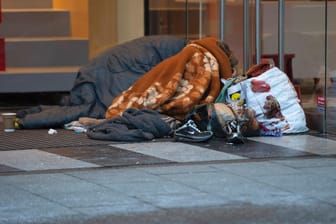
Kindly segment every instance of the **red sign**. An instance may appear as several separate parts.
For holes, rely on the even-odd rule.
[[[0,1],[0,24],[2,21],[2,15],[1,11],[2,7],[1,4],[1,0]]]

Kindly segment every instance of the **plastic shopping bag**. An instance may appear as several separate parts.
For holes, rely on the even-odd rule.
[[[256,77],[250,78],[241,82],[240,85],[244,90],[245,94],[247,107],[252,108],[255,112],[256,119],[258,120],[262,135],[274,135],[274,133],[280,134],[285,133],[297,133],[306,132],[308,129],[306,123],[305,115],[293,85],[286,74],[276,67],[274,67]]]

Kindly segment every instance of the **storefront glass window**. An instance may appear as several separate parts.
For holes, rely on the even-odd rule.
[[[310,130],[320,133],[336,133],[335,113],[336,95],[335,85],[333,80],[336,75],[336,43],[335,39],[336,31],[335,14],[331,13],[336,10],[336,1],[294,1],[286,0],[283,5],[283,48],[284,52],[283,69],[290,78],[297,91],[306,115],[307,123]],[[251,65],[256,62],[255,56],[257,44],[256,39],[256,1],[230,0],[223,1],[217,0],[149,0],[149,27],[147,27],[147,34],[155,34],[160,33],[186,36],[189,40],[206,36],[213,36],[224,39],[236,53],[240,62],[240,69],[244,71],[244,64]],[[279,21],[279,1],[265,1],[260,1],[260,29],[261,57],[265,56],[278,67],[279,37],[278,29]],[[243,38],[247,31],[247,42]],[[249,29],[243,29],[247,24]]]

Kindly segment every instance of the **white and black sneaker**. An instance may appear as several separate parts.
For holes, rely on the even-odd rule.
[[[209,140],[213,135],[213,132],[211,131],[202,131],[198,129],[194,121],[192,120],[188,120],[188,122],[183,125],[177,129],[176,129],[174,133],[174,137],[176,141],[184,141],[197,142],[201,142]]]
[[[225,129],[227,136],[228,143],[235,144],[240,144],[244,143],[244,137],[241,133],[240,128],[241,128],[239,122],[235,121],[230,121],[232,122],[228,122],[227,127],[226,125]]]

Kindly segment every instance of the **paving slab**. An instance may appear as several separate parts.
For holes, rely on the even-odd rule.
[[[305,158],[290,159],[292,163],[307,159],[305,166],[291,167],[287,159],[270,161],[256,161],[250,160],[228,161],[194,164],[173,164],[116,168],[92,168],[84,170],[60,170],[58,172],[24,173],[0,175],[0,216],[1,223],[149,223],[220,223],[225,222],[236,223],[333,223],[336,219],[335,186],[335,178],[329,174],[331,169],[325,168],[334,168],[333,158]],[[307,172],[309,160],[313,167],[323,168],[317,174]]]
[[[27,171],[40,170],[65,169],[74,168],[80,168],[99,167],[99,165],[77,160],[59,155],[41,151],[39,150],[30,149],[30,150],[1,151],[0,152],[0,164],[4,164],[4,165],[18,169]]]
[[[266,136],[268,137],[254,137],[250,139],[252,139],[259,142],[267,143],[280,146],[285,146],[293,150],[295,150],[321,155],[336,155],[336,141],[334,140],[308,135],[288,135],[286,136],[282,136],[280,137],[282,138]]]
[[[152,142],[150,143],[126,144],[115,144],[112,146],[135,152],[156,157],[177,162],[185,162],[208,161],[229,160],[240,159],[247,159],[244,157],[217,151],[213,150],[205,149],[203,147],[186,144],[178,142]]]

